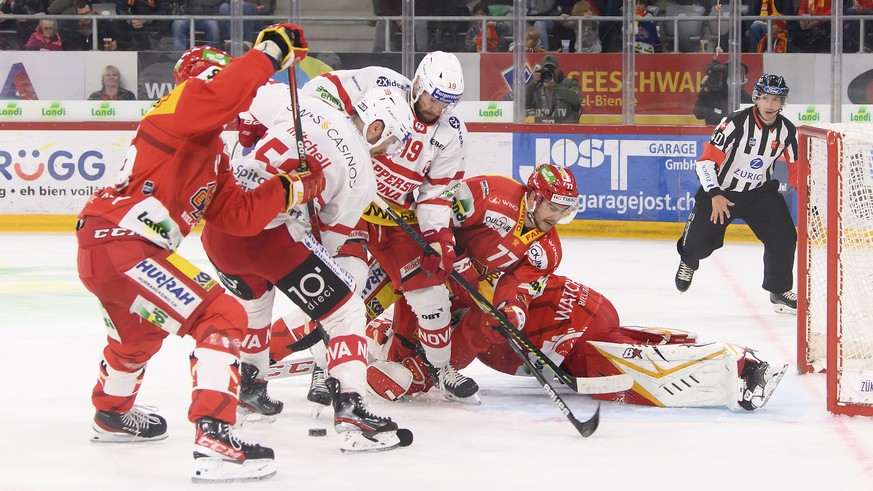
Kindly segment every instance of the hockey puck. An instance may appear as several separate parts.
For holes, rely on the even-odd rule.
[[[314,437],[326,436],[327,432],[327,430],[323,428],[310,428],[308,431],[308,435]]]
[[[404,428],[401,428],[396,431],[397,436],[400,441],[399,446],[402,447],[406,447],[412,444],[413,440],[413,436],[412,432],[408,429]]]

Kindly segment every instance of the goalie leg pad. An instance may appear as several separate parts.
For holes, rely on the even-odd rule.
[[[625,326],[619,327],[620,333],[631,339],[634,344],[653,344],[657,345],[672,344],[692,344],[697,342],[697,334],[693,332],[671,328],[661,327]]]
[[[586,343],[589,376],[608,375],[624,372],[634,378],[634,386],[629,390],[621,393],[601,395],[595,398],[666,407],[707,407],[716,406],[735,407],[739,388],[738,362],[745,354],[745,348],[726,343],[650,346],[591,341]]]

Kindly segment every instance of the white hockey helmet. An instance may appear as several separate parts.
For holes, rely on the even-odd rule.
[[[453,54],[440,51],[435,51],[427,54],[417,67],[413,81],[412,103],[417,102],[422,93],[426,92],[436,100],[446,103],[448,107],[454,106],[460,99],[464,90],[464,79],[461,65],[457,57]],[[418,84],[416,89],[415,82]]]
[[[354,106],[357,114],[364,123],[363,135],[372,123],[378,120],[383,122],[384,128],[380,139],[374,144],[368,143],[370,149],[380,146],[385,142],[393,139],[386,150],[387,155],[393,155],[400,151],[412,133],[413,125],[413,113],[406,100],[406,92],[398,88],[388,86],[369,89]]]

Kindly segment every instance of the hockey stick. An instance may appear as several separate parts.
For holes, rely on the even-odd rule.
[[[529,350],[537,356],[545,363],[551,362],[544,354],[516,329],[509,322],[502,313],[498,311],[471,285],[462,276],[452,269],[450,274],[480,305],[485,311],[490,313],[498,319],[504,329],[499,330],[513,350],[540,383],[552,401],[583,437],[588,437],[596,430],[599,423],[600,403],[598,402],[596,412],[584,422],[576,418],[542,373],[531,361],[516,342],[519,337],[523,338]],[[400,228],[412,238],[427,252],[436,254],[435,250],[427,243],[421,235],[417,232],[385,202],[378,194],[373,201],[384,210]],[[574,384],[572,388],[578,392],[579,385],[574,378],[567,375],[560,368],[554,367]],[[485,308],[490,306],[490,310]]]
[[[296,83],[296,73],[294,65],[287,67],[287,72],[289,84],[289,90],[293,121],[295,128],[295,134],[299,164],[297,170],[303,172],[309,171],[309,166],[307,162],[303,132],[300,119],[300,112],[298,94]]]
[[[588,394],[612,393],[626,390],[632,387],[633,383],[632,377],[626,374],[597,377],[575,377],[568,374],[558,366],[549,358],[520,331],[508,321],[503,313],[497,309],[472,285],[458,273],[452,269],[450,275],[475,301],[481,309],[498,320],[503,331],[514,339],[518,344],[536,357],[540,370],[543,366],[549,368],[561,382],[577,393]],[[374,202],[379,206],[409,235],[426,251],[436,255],[435,250],[380,197],[376,196]],[[522,357],[529,361],[527,356]]]

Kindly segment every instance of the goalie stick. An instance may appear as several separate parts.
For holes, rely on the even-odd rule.
[[[502,329],[498,330],[512,349],[539,382],[551,400],[572,424],[583,437],[589,437],[597,428],[599,423],[600,403],[592,416],[583,422],[577,419],[540,370],[521,349],[523,345],[544,364],[550,368],[563,382],[575,391],[579,392],[579,384],[576,377],[571,377],[560,369],[507,320],[503,314],[499,311],[457,272],[453,268],[450,274],[471,296],[483,310],[496,318],[499,322]],[[398,226],[412,238],[427,252],[431,254],[437,254],[435,250],[401,217],[381,198],[377,195],[373,201],[387,213]],[[632,380],[628,375],[624,375],[631,382],[624,387],[615,391],[624,390],[632,385]]]

